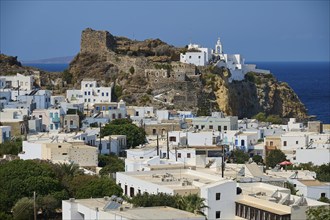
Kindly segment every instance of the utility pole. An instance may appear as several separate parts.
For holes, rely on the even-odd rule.
[[[38,219],[37,218],[36,207],[36,193],[34,190],[33,194],[34,206],[34,220]]]
[[[225,157],[224,152],[224,145],[222,145],[222,178],[224,178],[224,155]]]
[[[168,130],[167,133],[167,159],[169,159],[169,143]]]
[[[157,156],[159,156],[159,136],[157,132]]]
[[[101,155],[102,146],[101,139],[101,121],[99,124],[99,151]]]
[[[175,156],[177,162],[177,147],[175,145]]]

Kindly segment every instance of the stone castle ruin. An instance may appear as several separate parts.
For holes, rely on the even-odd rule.
[[[115,49],[116,43],[115,37],[107,31],[96,31],[90,28],[86,28],[88,29],[83,30],[81,36],[81,48],[80,52],[82,53],[87,52],[93,53],[98,52],[96,53],[103,52],[108,52]]]

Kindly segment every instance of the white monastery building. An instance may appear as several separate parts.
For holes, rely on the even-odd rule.
[[[230,70],[231,76],[229,79],[230,83],[233,80],[243,80],[246,73],[251,72],[261,73],[265,74],[269,74],[270,72],[269,70],[265,70],[257,69],[255,64],[245,64],[245,60],[241,54],[227,54],[223,52],[223,47],[219,37],[215,46],[215,51],[208,48],[204,48],[197,44],[189,44],[187,52],[185,54],[181,53],[180,56],[180,62],[189,64],[193,64],[197,66],[215,65],[215,66],[228,68]]]

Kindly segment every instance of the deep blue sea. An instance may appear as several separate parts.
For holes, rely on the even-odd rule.
[[[315,115],[317,119],[322,121],[323,123],[330,124],[330,79],[329,62],[249,62],[256,64],[258,68],[270,70],[273,75],[280,81],[287,82],[291,88],[295,91],[308,110],[308,115]],[[27,66],[31,66],[48,71],[62,71],[68,68],[68,64],[26,64]]]

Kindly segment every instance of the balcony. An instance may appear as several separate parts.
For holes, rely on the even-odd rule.
[[[55,123],[60,123],[60,118],[52,118],[52,122]]]

